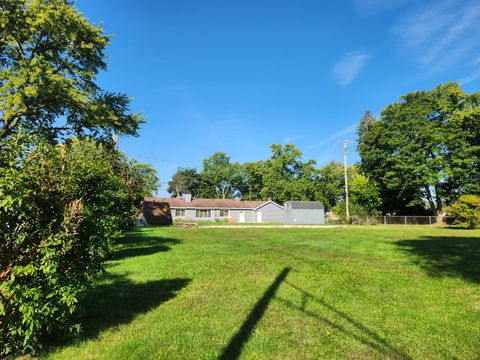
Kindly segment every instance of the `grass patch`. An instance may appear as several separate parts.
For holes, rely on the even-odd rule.
[[[85,330],[82,337],[70,343],[53,347],[43,356],[52,359],[237,359],[317,359],[321,358],[426,359],[477,359],[480,351],[480,232],[429,227],[389,227],[378,226],[329,229],[204,229],[146,228],[138,229],[122,239],[108,264],[108,272],[84,298],[85,310],[81,317]]]

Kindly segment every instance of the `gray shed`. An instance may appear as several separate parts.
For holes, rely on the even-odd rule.
[[[315,201],[287,201],[284,206],[285,210],[285,222],[292,224],[325,224],[325,218],[324,207],[322,203]]]

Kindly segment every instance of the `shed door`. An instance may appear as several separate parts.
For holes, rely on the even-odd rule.
[[[257,223],[261,223],[262,221],[262,212],[260,211],[258,212],[257,213]]]
[[[239,217],[239,221],[240,223],[244,223],[245,221],[245,214],[242,210],[242,212],[240,212]]]

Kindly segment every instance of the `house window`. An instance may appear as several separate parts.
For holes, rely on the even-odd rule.
[[[177,217],[185,217],[185,209],[175,209],[174,216]]]
[[[201,209],[203,210],[196,210],[196,218],[211,218],[211,210],[205,210]]]
[[[219,217],[229,217],[229,210],[224,209],[220,209],[219,212]]]

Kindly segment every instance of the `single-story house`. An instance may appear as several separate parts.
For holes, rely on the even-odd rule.
[[[288,201],[284,204],[285,212],[285,222],[291,224],[325,224],[325,218],[324,207],[322,203],[315,201]]]
[[[270,200],[264,201],[242,201],[231,199],[207,199],[197,198],[193,199],[188,195],[182,198],[146,198],[144,202],[149,204],[156,203],[166,203],[169,205],[172,219],[189,221],[227,219],[240,223],[284,222],[285,218],[285,212],[282,206]]]

